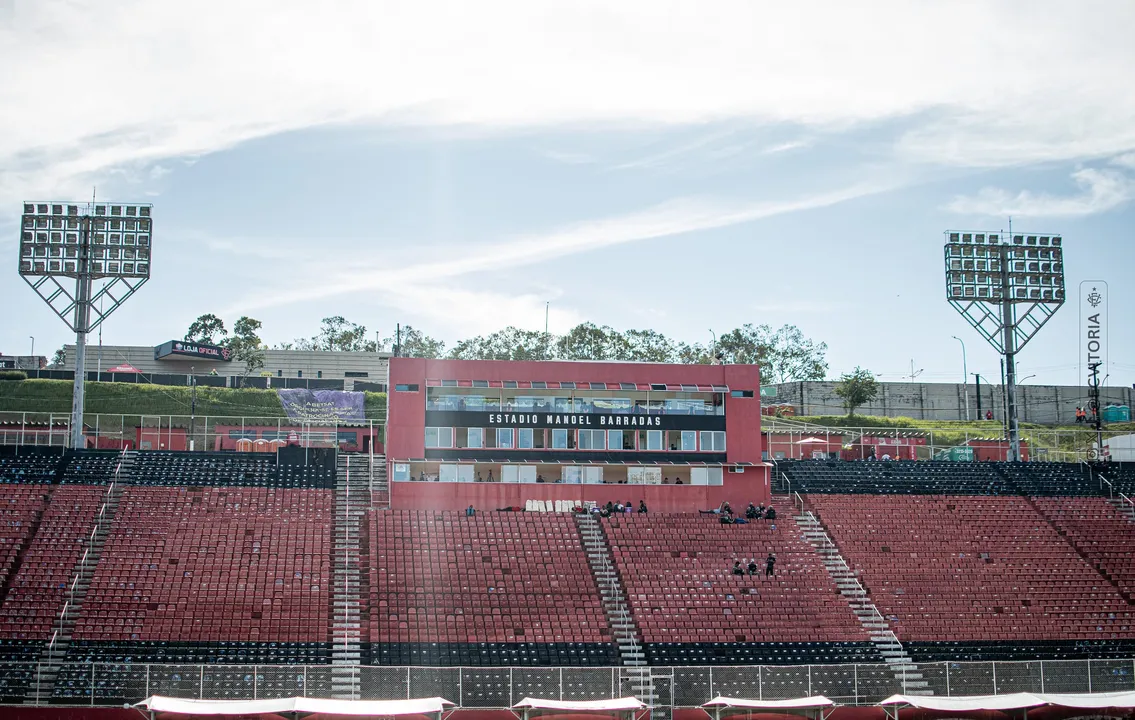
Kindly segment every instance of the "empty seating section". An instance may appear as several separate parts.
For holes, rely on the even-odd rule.
[[[326,491],[255,488],[130,488],[125,490],[73,635],[78,640],[222,642],[226,641],[325,642],[328,638],[332,493]]]
[[[28,545],[17,573],[11,578],[8,592],[0,609],[0,637],[23,640],[41,640],[49,638],[67,598],[76,565],[87,548],[93,525],[93,520],[105,497],[105,487],[66,486],[55,488],[44,511],[37,531]]]
[[[696,652],[685,658],[677,651],[688,644],[707,643],[735,644],[739,654],[755,662],[798,662],[807,653],[794,647],[779,659],[771,646],[760,660],[752,659],[752,643],[850,643],[852,649],[868,643],[867,635],[823,567],[816,552],[801,539],[787,503],[776,505],[781,520],[722,526],[716,517],[694,514],[625,515],[604,520],[604,528],[635,619],[653,662],[665,655],[671,664],[703,663]],[[760,566],[758,575],[732,575],[734,559],[746,566],[752,558]],[[770,551],[776,555],[775,575],[765,577],[765,558]],[[730,657],[717,657],[717,661],[729,662]]]
[[[1090,562],[1114,581],[1119,589],[1129,597],[1135,594],[1135,525],[1120,515],[1112,505],[1102,498],[1080,497],[1045,497],[1036,499],[1035,503],[1045,515]]]
[[[122,456],[121,452],[113,451],[96,451],[86,450],[68,454],[66,462],[60,479],[60,483],[69,484],[99,485],[108,483],[114,478]]]
[[[271,454],[235,453],[207,453],[153,451],[140,453],[132,471],[132,482],[137,485],[164,486],[251,486],[269,487],[275,485],[276,456]]]
[[[335,481],[334,466],[301,465],[278,463],[276,454],[220,452],[184,452],[154,451],[140,453],[131,474],[131,484],[151,486],[244,486],[274,488],[291,488],[332,489]]]
[[[964,463],[945,461],[805,461],[778,461],[776,468],[788,478],[792,491],[803,493],[863,493],[876,495],[895,494],[984,494],[1001,495],[1014,493],[993,463]]]
[[[1135,462],[1111,462],[1095,464],[1093,468],[1097,476],[1107,480],[1115,493],[1122,493],[1130,498],[1135,498]],[[1101,490],[1105,495],[1109,493],[1105,484]]]
[[[28,483],[47,484],[54,483],[59,466],[63,459],[62,453],[24,452],[20,454],[8,453],[0,454],[0,484]]]
[[[4,488],[0,493],[0,588],[8,582],[9,576],[17,559],[30,540],[38,518],[44,509],[47,495],[51,490],[50,486],[28,484]]]
[[[1073,463],[1051,462],[1028,462],[1026,463],[998,463],[997,466],[1011,481],[1016,493],[1033,496],[1099,495],[1099,484],[1084,465]]]
[[[613,642],[580,537],[571,515],[495,512],[466,517],[464,513],[421,511],[372,512],[369,517],[370,589],[369,633],[374,661],[381,664],[409,663],[416,652],[434,655],[439,664],[509,664],[510,659],[535,664],[611,664],[616,661]],[[532,644],[540,644],[544,653],[537,653]]]
[[[1087,564],[1054,528],[1021,497],[957,496],[878,496],[814,494],[807,497],[849,564],[858,572],[880,612],[892,619],[892,627],[902,640],[918,641],[980,641],[1099,640],[1135,637],[1135,615],[1116,589]]]

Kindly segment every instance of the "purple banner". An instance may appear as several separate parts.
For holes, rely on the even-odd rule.
[[[302,388],[290,388],[277,391],[288,418],[306,422],[325,423],[343,421],[360,422],[365,421],[365,394],[361,392],[352,392],[337,390],[313,390]]]

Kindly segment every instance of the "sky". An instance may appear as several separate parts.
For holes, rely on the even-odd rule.
[[[1063,235],[1070,299],[1017,355],[1025,383],[1081,384],[1079,284],[1108,283],[1108,385],[1135,383],[1135,333],[1132,329],[1135,207],[1135,4],[1124,2],[680,2],[376,1],[185,3],[0,0],[0,253],[0,353],[48,355],[74,336],[17,273],[18,222],[22,200],[98,200],[154,203],[153,278],[104,323],[102,343],[154,345],[179,336],[200,313],[259,318],[270,345],[316,334],[320,318],[339,314],[387,337],[400,322],[448,342],[514,325],[559,333],[584,320],[621,329],[647,328],[703,345],[740,324],[794,325],[829,348],[830,378],[861,365],[887,380],[962,381],[962,339],[969,372],[997,378],[999,356],[946,301],[942,249],[945,230],[1005,230]]]

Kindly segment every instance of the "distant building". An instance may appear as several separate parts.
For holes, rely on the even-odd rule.
[[[143,374],[196,375],[218,375],[224,377],[238,377],[246,374],[246,366],[231,357],[228,348],[171,340],[155,346],[87,345],[86,371],[107,373],[118,367]],[[292,378],[346,380],[348,387],[354,383],[367,383],[367,389],[377,389],[369,386],[386,386],[390,352],[340,352],[267,349],[263,368],[253,372],[252,377],[267,374],[274,378]],[[75,371],[75,345],[66,345],[64,370]]]
[[[12,356],[0,354],[0,369],[5,370],[37,370],[45,368],[47,364],[47,358],[43,356]]]

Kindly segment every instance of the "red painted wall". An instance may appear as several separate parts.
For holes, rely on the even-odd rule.
[[[753,390],[754,398],[725,397],[727,462],[732,463],[755,463],[742,474],[724,473],[723,486],[664,486],[523,484],[413,483],[391,483],[391,507],[402,509],[463,509],[470,504],[483,509],[523,505],[527,499],[620,500],[644,498],[653,510],[678,512],[718,506],[723,498],[732,502],[767,502],[769,496],[768,473],[761,460],[762,442],[760,429],[759,368],[751,365],[677,365],[640,363],[471,361],[394,358],[390,360],[386,446],[388,461],[424,458],[426,380],[455,380],[641,383],[724,385],[736,390]],[[397,392],[396,385],[418,385],[418,392]]]

